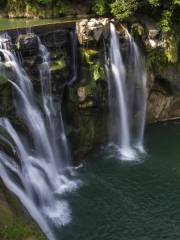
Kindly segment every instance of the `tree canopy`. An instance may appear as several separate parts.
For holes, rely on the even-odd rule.
[[[94,13],[98,16],[111,16],[116,18],[120,20],[125,20],[132,16],[139,14],[143,14],[147,16],[152,17],[157,21],[158,21],[160,26],[164,32],[168,32],[174,24],[180,24],[180,0],[91,0],[93,1],[87,0],[28,0],[2,0],[6,6],[6,9],[11,12],[24,11],[32,10],[35,14],[39,11],[44,8],[53,9],[60,15],[64,15],[68,14],[68,10],[70,10],[72,5],[77,3],[82,5],[82,7],[86,5],[90,8],[89,13]]]

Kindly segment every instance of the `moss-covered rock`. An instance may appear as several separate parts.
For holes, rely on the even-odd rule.
[[[47,239],[45,237],[40,231],[36,224],[32,222],[30,218],[21,207],[18,201],[14,197],[8,190],[6,190],[5,186],[0,181],[0,235],[0,239],[3,240],[26,240],[30,239],[39,240],[43,240]]]
[[[97,42],[101,39],[103,38],[107,39],[109,35],[109,19],[107,18],[103,18],[97,19],[94,18],[90,19],[82,19],[82,20],[77,22],[76,26],[77,30],[77,33],[80,44],[84,44],[92,42],[92,43]]]
[[[0,86],[6,84],[7,82],[8,81],[6,76],[2,74],[0,74]]]
[[[55,71],[64,69],[66,66],[66,64],[65,59],[59,59],[61,60],[57,60],[51,63],[50,66],[50,71]]]
[[[79,78],[76,84],[75,84],[73,92],[74,92],[73,96],[74,100],[76,98],[79,103],[79,107],[82,108],[89,108],[98,106],[101,107],[105,105],[106,93],[105,93],[107,85],[105,80],[105,76],[102,57],[103,59],[103,52],[96,49],[82,48],[80,51],[81,63],[81,67],[79,71]]]

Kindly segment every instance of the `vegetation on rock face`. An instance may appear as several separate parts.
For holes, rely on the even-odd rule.
[[[135,0],[125,0],[127,1],[121,0],[117,0],[111,4],[111,13],[118,19],[122,20],[127,18],[133,14],[134,14],[137,9],[138,5],[138,2]]]
[[[106,14],[107,13],[109,9],[108,8],[108,4],[106,0],[94,0],[92,3],[92,9],[98,16],[102,16]]]
[[[81,53],[83,60],[86,65],[90,70],[90,78],[93,79],[93,80],[95,84],[95,81],[104,79],[105,78],[104,73],[103,67],[103,63],[100,61],[99,56],[97,57],[100,53],[99,52],[92,49],[82,49]]]
[[[1,181],[0,182],[0,239],[3,240],[26,240],[30,239],[39,240],[43,240],[47,239],[45,237],[35,223],[34,223],[27,217],[27,213],[25,213],[23,209],[20,206],[18,201],[7,191]]]
[[[159,21],[159,25],[164,32],[169,32],[174,23],[180,23],[180,17],[179,13],[180,9],[180,0],[125,0],[95,0],[91,1],[87,0],[84,1],[80,0],[76,1],[64,0],[4,0],[0,5],[6,8],[9,13],[9,16],[18,16],[22,14],[27,17],[32,15],[37,16],[44,16],[48,15],[55,16],[63,16],[74,14],[75,12],[74,8],[79,4],[82,10],[81,13],[94,13],[99,16],[107,15],[111,15],[120,20],[123,20],[137,13],[146,15],[151,16],[155,18]],[[88,10],[89,8],[89,12],[83,12],[86,5]]]
[[[28,220],[26,223],[23,218],[19,217],[17,217],[12,220],[12,219],[9,221],[6,220],[4,226],[0,226],[0,239],[3,240],[24,240],[28,239],[41,240],[45,240],[45,237],[38,231],[36,226],[32,223],[30,224],[32,225],[28,225]],[[4,219],[4,216],[3,217]]]
[[[180,9],[180,0],[125,0],[92,0],[94,1],[87,0],[83,1],[83,0],[72,1],[68,0],[4,0],[0,3],[1,9],[5,7],[10,17],[22,16],[29,17],[35,16],[36,17],[43,17],[75,15],[79,13],[84,14],[90,13],[94,13],[99,16],[109,15],[114,17],[120,20],[123,20],[135,15],[138,14],[147,16],[152,17],[157,20],[162,31],[167,32],[171,31],[174,25],[180,24],[180,17],[179,13]],[[79,5],[81,9],[76,10]],[[83,9],[86,5],[86,10]]]

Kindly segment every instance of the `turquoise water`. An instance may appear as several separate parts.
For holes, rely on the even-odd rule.
[[[75,192],[67,196],[70,205],[72,209],[72,220],[70,224],[64,227],[59,230],[59,239],[64,240],[159,240],[163,239],[174,240],[180,239],[180,124],[175,124],[156,125],[149,127],[146,132],[146,144],[147,154],[144,160],[134,163],[126,162],[122,162],[110,156],[106,148],[100,148],[93,151],[85,160],[83,167],[78,170],[78,174],[84,185]]]
[[[14,19],[0,18],[0,30],[14,29],[19,28],[29,28],[33,26],[43,25],[50,24],[60,23],[69,22],[73,21],[74,20],[62,19]]]

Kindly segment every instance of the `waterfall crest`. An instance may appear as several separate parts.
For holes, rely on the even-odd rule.
[[[105,67],[108,81],[109,89],[109,102],[110,122],[109,127],[110,135],[110,139],[111,145],[115,147],[119,156],[123,160],[133,160],[137,158],[137,152],[144,152],[143,144],[144,126],[145,122],[146,106],[146,73],[144,65],[142,59],[142,57],[134,40],[127,31],[128,40],[129,44],[129,49],[127,59],[128,64],[126,65],[123,59],[121,52],[121,48],[118,35],[115,27],[111,22],[110,27],[110,36],[109,59],[110,64],[108,64],[108,59],[106,56]],[[137,115],[136,123],[134,124],[135,120],[134,115]],[[135,125],[135,128],[132,126]]]
[[[41,95],[43,108],[41,110],[36,101],[35,95],[31,81],[27,74],[18,61],[15,55],[5,47],[6,38],[0,37],[0,54],[1,60],[0,69],[0,73],[5,75],[12,86],[14,93],[14,97],[15,107],[19,117],[23,122],[27,129],[31,139],[32,144],[25,139],[13,126],[7,118],[0,118],[0,139],[10,146],[14,154],[14,158],[0,150],[0,175],[7,187],[16,195],[26,208],[34,220],[38,223],[42,230],[46,235],[48,239],[52,240],[56,239],[51,226],[58,226],[67,224],[71,219],[71,213],[69,205],[62,195],[65,191],[71,191],[77,187],[79,182],[75,178],[71,166],[71,159],[68,146],[61,114],[59,115],[56,110],[53,103],[51,81],[51,75],[49,69],[49,54],[47,49],[39,38],[39,52],[43,61],[39,66],[42,93]]]

